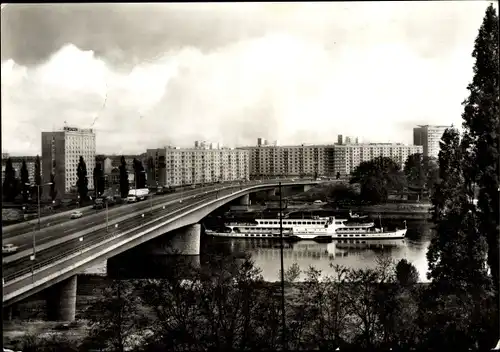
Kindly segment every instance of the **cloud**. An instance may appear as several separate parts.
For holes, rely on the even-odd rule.
[[[485,9],[484,3],[476,8],[474,17],[454,32],[450,26],[468,14],[453,7],[444,17],[430,15],[422,5],[413,9],[415,17],[427,15],[433,21],[442,21],[435,27],[439,34],[429,31],[428,24],[420,24],[399,5],[369,6],[351,5],[335,16],[339,21],[333,24],[329,6],[296,4],[285,7],[247,5],[245,9],[223,6],[214,11],[212,20],[197,6],[196,11],[185,8],[156,8],[156,12],[168,13],[170,17],[188,12],[194,18],[203,18],[203,23],[215,25],[213,18],[226,18],[217,28],[203,27],[185,32],[179,27],[180,38],[167,44],[158,40],[160,49],[147,49],[148,55],[140,56],[141,41],[155,43],[156,37],[140,38],[136,35],[130,43],[125,43],[126,31],[115,30],[119,43],[103,51],[110,38],[109,30],[103,34],[104,39],[97,44],[88,39],[81,46],[82,34],[70,36],[50,55],[28,60],[17,50],[11,50],[12,58],[2,61],[2,150],[28,154],[40,153],[40,131],[62,127],[64,121],[82,127],[90,127],[96,118],[97,150],[103,153],[136,153],[167,144],[191,146],[195,139],[218,141],[230,146],[254,144],[257,136],[288,143],[334,143],[337,134],[360,135],[365,140],[411,142],[413,123],[460,123],[461,103],[467,93],[465,89],[472,75],[471,49]],[[119,16],[108,11],[96,12],[96,27],[103,26],[102,13],[110,15],[109,23],[118,27],[125,17],[134,29],[138,27],[128,14]],[[264,25],[260,28],[237,22],[245,12],[259,15],[257,22]],[[152,32],[158,33],[164,28],[158,18],[151,18]],[[219,35],[217,40],[203,42],[210,32],[231,34]],[[114,61],[132,55],[125,68]],[[145,10],[136,16],[143,19],[152,10]],[[328,39],[333,30],[337,35]],[[381,21],[388,21],[389,25],[383,26]]]

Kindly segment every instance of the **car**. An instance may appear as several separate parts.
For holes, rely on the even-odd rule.
[[[18,248],[18,247],[12,244],[7,244],[2,246],[2,253],[4,254],[9,253],[13,253],[17,252]]]
[[[73,214],[72,212],[70,218],[73,219],[77,219],[82,217],[83,216],[82,212],[78,211],[74,211]]]

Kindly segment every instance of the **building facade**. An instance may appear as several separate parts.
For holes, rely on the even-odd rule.
[[[18,157],[14,156],[10,157],[12,164],[13,167],[16,173],[16,177],[20,179],[23,160],[26,161],[29,177],[30,183],[34,183],[35,168],[35,164],[36,156],[22,156]],[[5,179],[5,169],[7,161],[9,157],[8,155],[2,155],[2,185]]]
[[[147,182],[150,187],[163,186],[176,186],[202,184],[206,183],[234,181],[248,179],[249,175],[249,156],[247,150],[223,148],[218,149],[188,148],[184,149],[172,147],[167,147],[156,149],[147,149],[145,167],[147,174]]]
[[[80,156],[82,156],[86,164],[88,183],[88,188],[93,190],[93,171],[95,167],[96,149],[96,136],[92,129],[82,129],[74,127],[64,127],[62,131],[46,132],[42,132],[42,167],[43,183],[50,182],[52,173],[55,177],[55,186],[59,198],[75,189],[77,178],[77,169]],[[43,193],[48,195],[48,192]]]
[[[315,178],[320,176],[335,177],[339,172],[342,177],[349,175],[363,161],[368,161],[376,157],[383,156],[390,157],[403,167],[409,155],[416,153],[422,153],[422,146],[395,144],[377,144],[343,144],[321,145],[279,146],[264,146],[246,147],[240,148],[249,152],[250,179],[281,177],[311,177]]]
[[[429,157],[433,157],[437,159],[440,149],[439,141],[440,143],[442,136],[446,129],[452,126],[434,125],[421,125],[413,129],[413,141],[414,145],[418,145],[423,147],[423,155]]]

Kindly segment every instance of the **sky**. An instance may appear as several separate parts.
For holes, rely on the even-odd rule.
[[[152,4],[56,4],[1,5],[1,47],[2,151],[17,155],[37,155],[41,149],[41,132],[61,129],[64,125],[96,129],[97,153],[133,154],[168,145],[191,147],[196,139],[217,142],[230,147],[255,144],[258,136],[284,144],[335,143],[337,134],[359,136],[363,141],[412,143],[412,128],[418,124],[461,124],[462,102],[467,96],[466,88],[472,77],[474,41],[489,1],[434,1],[428,2],[216,3]]]

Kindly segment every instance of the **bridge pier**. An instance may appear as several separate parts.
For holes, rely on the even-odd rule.
[[[189,225],[182,228],[178,229],[167,235],[164,235],[162,241],[154,241],[152,250],[154,255],[155,254],[184,255],[193,256],[199,256],[200,252],[201,226],[200,224],[192,224],[194,225]]]
[[[76,304],[77,282],[77,276],[75,275],[47,289],[47,318],[51,321],[74,321],[76,313]]]
[[[310,185],[304,185],[303,188],[303,192],[307,192],[314,187]]]
[[[247,194],[243,196],[239,199],[240,205],[247,206],[251,204],[250,202],[250,198],[249,194]]]
[[[271,197],[276,195],[276,188],[272,188],[274,189],[268,190],[267,194],[270,198]]]

